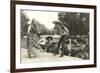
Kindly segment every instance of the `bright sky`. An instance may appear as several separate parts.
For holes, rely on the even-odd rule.
[[[48,11],[50,12],[44,11],[27,11],[29,10],[25,11],[26,14],[30,20],[29,23],[31,23],[32,19],[35,19],[46,26],[48,29],[51,29],[56,25],[52,23],[53,21],[58,20],[58,12],[52,12]]]

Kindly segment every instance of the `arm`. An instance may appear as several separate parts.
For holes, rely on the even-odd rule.
[[[66,33],[69,34],[69,32],[68,28],[63,25],[62,26],[63,28]]]

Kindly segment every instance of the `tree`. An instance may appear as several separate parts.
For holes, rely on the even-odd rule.
[[[85,35],[88,34],[89,30],[89,14],[87,13],[80,13],[81,24],[82,24],[84,28],[82,28],[83,35],[84,33]]]
[[[27,30],[29,25],[28,25],[27,21],[28,23],[29,20],[24,11],[21,11],[20,15],[21,13],[21,18],[20,16],[21,20],[21,37],[22,37],[27,34]]]
[[[50,32],[46,27],[46,26],[42,24],[38,21],[36,19],[32,19],[36,21],[33,23],[37,26],[36,27],[37,34],[42,35],[49,34]]]
[[[88,27],[89,25],[89,14],[88,13],[84,13],[70,12],[59,12],[58,16],[58,20],[63,24],[60,25],[63,25],[69,29],[70,36],[71,35],[87,35],[89,31]]]

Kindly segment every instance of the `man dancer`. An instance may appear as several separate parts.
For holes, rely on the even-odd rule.
[[[65,44],[66,46],[66,39],[68,42],[69,30],[64,26],[60,27],[62,28],[62,33],[59,41],[58,44],[57,50],[54,55],[57,55],[59,52],[60,46],[61,48],[61,53],[60,57],[63,57],[64,55],[64,50],[66,49]]]

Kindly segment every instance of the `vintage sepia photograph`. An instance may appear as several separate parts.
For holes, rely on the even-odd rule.
[[[27,63],[44,62],[52,62],[69,61],[84,60],[88,60],[90,56],[89,53],[90,48],[89,47],[89,13],[71,12],[59,12],[47,11],[43,11],[25,10],[20,10],[21,24],[21,49],[21,63]]]
[[[12,2],[11,7],[12,7],[11,10],[11,72],[19,72],[36,71],[49,70],[68,69],[75,68],[96,67],[96,6],[88,5],[80,5],[68,4],[52,3],[34,2],[14,1],[16,2]]]

